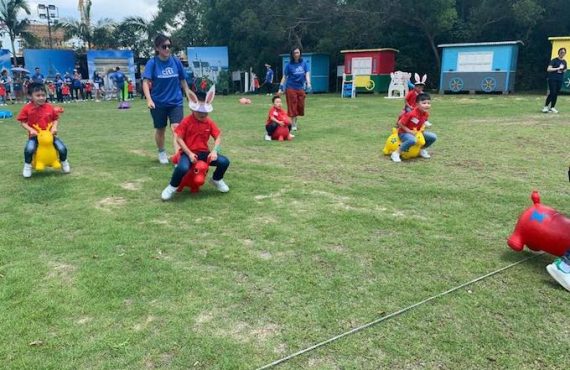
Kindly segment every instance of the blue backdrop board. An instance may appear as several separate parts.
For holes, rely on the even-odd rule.
[[[8,69],[9,73],[12,66],[11,62],[12,60],[10,51],[7,49],[0,49],[0,71],[4,69]]]
[[[135,69],[134,56],[132,50],[91,50],[87,52],[87,60],[89,79],[93,80],[94,72],[97,71],[105,80],[105,86],[109,86],[109,82],[107,76],[112,72],[114,72],[116,67],[120,67],[120,69],[130,80],[135,81]]]
[[[503,42],[469,43],[455,44],[443,44],[437,46],[443,49],[440,82],[440,93],[451,92],[475,91],[488,93],[495,92],[509,93],[514,91],[519,45],[524,44],[520,41],[505,41]]]
[[[188,47],[187,52],[188,62],[190,71],[187,71],[196,78],[202,77],[206,77],[212,81],[217,82],[218,73],[223,70],[228,71],[229,67],[228,53],[228,49],[225,45],[219,47]]]
[[[308,65],[310,69],[310,73],[312,88],[312,92],[318,93],[319,92],[329,92],[329,55],[325,54],[311,53],[303,53],[302,57]],[[282,60],[282,73],[283,75],[286,64],[289,63],[290,58],[290,54],[281,54]]]
[[[24,49],[24,56],[25,66],[32,74],[37,66],[40,68],[40,72],[48,79],[53,79],[58,72],[63,76],[66,72],[73,73],[75,66],[75,53],[70,50],[40,49]]]

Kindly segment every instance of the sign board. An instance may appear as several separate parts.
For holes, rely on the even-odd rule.
[[[478,52],[458,52],[457,69],[458,72],[485,72],[492,71],[493,59],[493,51],[482,51]]]

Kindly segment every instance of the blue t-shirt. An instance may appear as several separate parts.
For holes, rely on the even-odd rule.
[[[119,70],[111,74],[110,79],[114,81],[116,84],[118,88],[120,88],[124,85],[126,77],[124,73],[123,72]]]
[[[39,83],[43,83],[45,79],[43,74],[39,73],[35,73],[31,78],[32,82]]]
[[[156,57],[152,58],[146,64],[142,78],[152,81],[151,97],[154,102],[156,107],[165,107],[182,106],[183,99],[180,82],[186,79],[186,73],[180,61],[176,58],[171,56],[168,60],[163,61]]]
[[[270,68],[268,68],[266,73],[265,82],[269,84],[273,82],[273,78],[274,74],[273,70]]]
[[[310,69],[308,65],[305,61],[301,60],[301,61],[297,63],[291,62],[286,65],[284,73],[286,77],[286,84],[285,88],[296,90],[303,90],[306,82],[306,72],[310,72]]]
[[[62,87],[64,83],[64,80],[60,77],[56,77],[55,82],[57,91],[58,89],[59,91]]]

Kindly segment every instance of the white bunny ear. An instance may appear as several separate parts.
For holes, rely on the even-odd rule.
[[[425,84],[425,83],[427,79],[427,74],[424,74],[422,77],[421,82]]]
[[[200,105],[197,97],[193,91],[190,91],[189,94],[189,98],[190,98],[189,102],[189,106],[191,110],[196,111],[199,109]]]
[[[212,85],[210,89],[208,90],[205,101],[206,104],[211,105],[215,97],[215,85]]]
[[[420,83],[420,77],[418,73],[415,73],[414,75],[415,83]]]

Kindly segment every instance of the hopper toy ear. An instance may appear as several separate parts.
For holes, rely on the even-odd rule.
[[[196,95],[193,91],[190,91],[189,94],[190,99],[189,102],[189,108],[194,111],[196,111],[198,110],[200,105],[198,99]]]
[[[46,130],[49,131],[53,125],[53,124],[54,123],[50,122],[47,127]]]
[[[32,126],[36,131],[40,131],[40,126],[37,124],[33,124]]]

